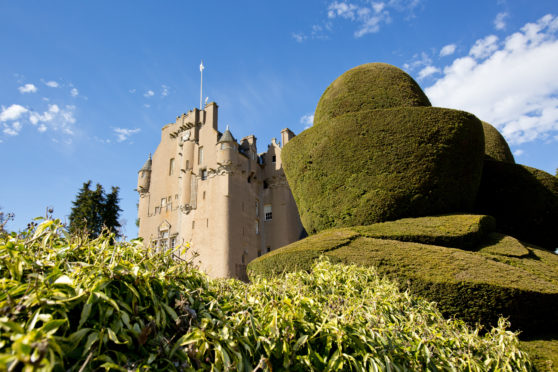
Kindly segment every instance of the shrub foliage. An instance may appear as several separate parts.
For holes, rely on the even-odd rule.
[[[119,243],[105,234],[94,240],[66,236],[57,221],[48,220],[22,236],[0,236],[0,328],[0,370],[86,371],[99,370],[272,370],[471,370],[528,370],[532,367],[525,354],[519,350],[516,336],[505,329],[505,321],[483,336],[460,321],[444,319],[432,304],[400,291],[392,283],[380,278],[372,268],[335,265],[319,259],[310,272],[291,273],[274,279],[254,278],[252,285],[233,280],[211,280],[187,263],[175,263],[170,252],[158,253],[144,249],[139,241]]]

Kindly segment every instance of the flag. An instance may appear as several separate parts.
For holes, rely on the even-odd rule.
[[[203,61],[201,61],[200,66],[200,72],[202,72],[203,71],[205,67],[203,65]]]

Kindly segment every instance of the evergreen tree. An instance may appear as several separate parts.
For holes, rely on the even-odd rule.
[[[95,191],[90,189],[91,181],[89,180],[83,184],[74,202],[69,219],[69,230],[72,234],[84,232],[91,238],[97,237],[102,231],[105,228],[119,235],[118,229],[121,225],[118,221],[119,214],[121,210],[118,204],[118,187],[113,187],[111,193],[106,195],[101,185],[97,183]]]

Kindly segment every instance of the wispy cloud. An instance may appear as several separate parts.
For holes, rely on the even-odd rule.
[[[32,84],[29,83],[22,86],[18,87],[19,92],[23,94],[26,93],[33,93],[37,92],[37,87],[33,84]]]
[[[61,107],[56,104],[49,104],[48,109],[42,112],[43,113],[32,111],[29,115],[29,122],[33,125],[38,126],[37,130],[40,132],[44,132],[48,130],[58,131],[66,135],[73,135],[74,131],[73,126],[76,122],[75,115],[76,107],[72,105],[66,105]]]
[[[74,88],[71,89],[70,93],[72,97],[75,97],[79,95],[79,93],[78,89],[74,87]]]
[[[327,4],[326,12],[327,18],[320,23],[312,25],[310,32],[292,32],[291,37],[296,41],[301,43],[309,39],[328,39],[328,33],[333,32],[334,22],[341,21],[356,25],[356,28],[352,35],[356,38],[360,38],[368,34],[379,32],[383,24],[387,24],[392,22],[392,12],[410,12],[421,2],[418,0],[380,0],[376,1],[372,0],[336,0]]]
[[[154,91],[150,90],[148,90],[144,93],[144,97],[151,97],[155,95]]]
[[[130,136],[139,132],[140,132],[140,128],[131,129],[125,128],[120,128],[116,127],[118,128],[113,128],[113,132],[114,131],[117,138],[117,142],[123,142],[127,140]]]
[[[505,20],[508,16],[508,13],[504,12],[500,12],[502,13],[498,13],[494,21],[494,25],[495,29],[499,30],[503,30],[506,28],[506,24]]]
[[[161,87],[162,91],[161,92],[161,96],[165,97],[168,96],[169,92],[169,87],[163,84]]]
[[[524,150],[520,149],[518,149],[514,151],[513,154],[514,156],[518,157],[524,154]]]
[[[304,125],[305,126],[304,129],[306,129],[310,128],[313,124],[314,118],[314,114],[304,114],[300,119],[300,123]]]
[[[534,23],[529,23],[500,42],[493,34],[476,41],[468,56],[455,59],[452,63],[443,69],[443,76],[432,85],[425,90],[433,105],[466,110],[498,127],[511,144],[520,144],[538,139],[554,141],[558,133],[558,74],[556,74],[556,61],[558,61],[558,18],[552,15],[546,15]]]
[[[441,71],[441,70],[435,66],[429,65],[420,70],[418,77],[419,80],[423,80],[423,79],[436,73],[442,72]]]
[[[9,136],[17,136],[19,133],[22,127],[20,121],[16,121],[9,124],[4,123],[3,126],[3,133]]]
[[[45,85],[52,88],[57,88],[59,87],[59,83],[55,81],[51,81],[53,80],[45,82],[44,83]]]
[[[448,44],[441,49],[439,54],[441,58],[442,57],[451,55],[454,53],[456,49],[456,45],[454,44]]]

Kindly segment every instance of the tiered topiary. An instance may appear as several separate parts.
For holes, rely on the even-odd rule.
[[[481,184],[478,195],[476,210],[480,213],[490,214],[496,218],[498,229],[507,234],[551,250],[558,249],[558,179],[543,171],[530,167],[498,161],[485,160]]]
[[[461,111],[429,107],[429,102],[413,79],[398,68],[384,64],[367,64],[350,70],[333,82],[323,95],[316,110],[315,125],[290,141],[283,149],[282,156],[285,172],[297,204],[303,225],[310,234],[332,227],[364,225],[395,219],[470,210],[473,206],[481,176],[484,148],[482,124],[475,116]]]
[[[483,128],[484,132],[485,142],[485,155],[487,159],[500,161],[510,163],[515,163],[515,160],[507,143],[505,139],[495,127],[490,124],[486,122],[482,121]]]
[[[438,303],[438,307],[448,316],[457,316],[473,324],[480,323],[486,325],[496,324],[500,316],[508,316],[513,329],[521,329],[524,335],[536,336],[558,327],[558,319],[555,315],[558,311],[558,256],[534,246],[521,243],[514,238],[494,232],[494,220],[488,216],[470,215],[450,215],[407,219],[361,227],[355,227],[327,230],[267,254],[251,262],[248,266],[250,275],[272,276],[279,273],[300,270],[309,270],[316,259],[323,254],[335,262],[377,267],[380,273],[398,281],[404,287],[408,287],[414,293]]]

